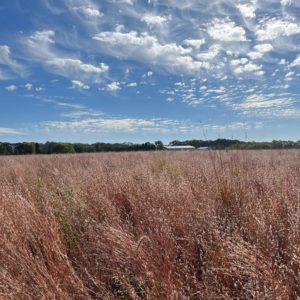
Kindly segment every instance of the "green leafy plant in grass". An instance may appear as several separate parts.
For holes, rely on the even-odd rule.
[[[33,189],[33,193],[32,191],[34,197],[33,198],[35,204],[38,210],[42,212],[44,209],[45,205],[44,200],[45,202],[45,198],[44,185],[42,180],[41,177],[37,177],[37,178],[33,180],[32,185]]]
[[[61,226],[63,235],[63,241],[65,245],[68,252],[73,250],[75,246],[76,242],[76,235],[72,225],[73,220],[75,211],[75,202],[74,195],[72,190],[67,190],[62,193],[62,194],[59,200],[56,210],[55,214],[57,219]]]
[[[164,160],[160,160],[158,165],[158,169],[161,173],[165,173],[172,176],[176,176],[179,175],[179,169],[175,166],[173,162],[169,160],[163,159]]]

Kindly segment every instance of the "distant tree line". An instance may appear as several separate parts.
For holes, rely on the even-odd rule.
[[[147,142],[139,144],[131,143],[97,143],[93,144],[75,143],[56,142],[36,143],[32,142],[12,143],[0,143],[0,155],[13,155],[36,154],[51,154],[74,153],[82,153],[105,152],[110,152],[133,151],[151,151],[159,149],[162,149],[163,143],[158,141],[154,143]]]
[[[235,149],[249,149],[247,150],[256,149],[300,149],[300,141],[294,141],[274,140],[271,142],[258,142],[252,141],[246,142],[237,140],[229,139],[217,139],[215,140],[191,140],[181,141],[175,140],[170,143],[170,145],[178,146],[183,145],[191,145],[197,148],[202,147],[209,147],[210,149],[223,150],[228,149],[226,150]]]
[[[39,143],[30,142],[14,143],[0,143],[0,155],[14,155],[37,154],[50,154],[73,153],[84,153],[103,152],[146,151],[163,150],[163,144],[160,140],[153,143],[148,142],[139,144],[137,143],[96,143],[92,144],[76,143],[53,142]],[[269,142],[246,142],[237,140],[225,139],[218,139],[216,140],[191,140],[181,141],[175,140],[170,143],[170,145],[178,146],[183,145],[191,145],[197,148],[202,147],[207,147],[218,150],[231,149],[300,149],[300,142],[276,140]]]

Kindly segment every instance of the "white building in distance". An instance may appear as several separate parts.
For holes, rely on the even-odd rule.
[[[179,146],[164,146],[164,149],[166,150],[179,151],[184,151],[193,150],[197,149],[193,146],[189,145],[183,145]]]

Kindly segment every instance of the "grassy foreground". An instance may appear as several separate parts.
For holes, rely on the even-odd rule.
[[[300,150],[280,151],[173,153],[161,152],[155,153],[89,154],[77,155],[0,157],[0,299],[238,299],[297,299],[300,294]]]

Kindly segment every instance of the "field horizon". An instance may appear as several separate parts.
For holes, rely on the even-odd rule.
[[[206,140],[196,139],[180,141],[178,140],[173,140],[166,145],[161,141],[138,143],[127,142],[111,143],[100,142],[89,144],[86,143],[54,142],[55,141],[42,143],[33,142],[5,143],[0,141],[0,155],[46,154],[77,153],[117,152],[135,152],[161,150],[171,150],[166,148],[168,146],[191,146],[195,148],[191,150],[204,149],[202,148],[213,150],[238,150],[289,149],[300,149],[300,141],[282,140],[273,140],[269,142],[246,141],[234,139],[219,138],[215,140]]]

